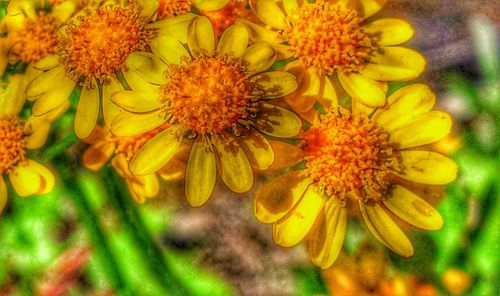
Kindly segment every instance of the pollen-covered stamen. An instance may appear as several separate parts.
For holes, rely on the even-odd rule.
[[[5,117],[0,117],[0,174],[8,173],[21,161],[25,160],[26,136],[24,125],[16,116],[7,116]]]
[[[36,20],[26,19],[21,30],[12,32],[11,36],[13,45],[11,49],[11,53],[14,59],[29,63],[36,62],[48,55],[56,52],[58,43],[58,38],[56,33],[60,24],[60,21],[52,15],[41,12]]]
[[[216,11],[202,11],[202,14],[208,17],[213,25],[214,31],[218,37],[223,32],[230,26],[234,24],[235,20],[239,18],[252,19],[253,15],[250,9],[246,6],[248,0],[232,0],[223,8]]]
[[[252,104],[252,98],[254,94],[255,84],[247,75],[241,59],[231,57],[217,52],[212,54],[204,52],[196,52],[191,60],[184,58],[181,65],[170,64],[167,69],[166,74],[168,82],[161,87],[162,96],[160,100],[163,109],[170,118],[172,123],[179,124],[195,133],[207,134],[218,133],[251,116],[254,111]]]
[[[388,178],[391,171],[400,170],[399,154],[389,144],[389,134],[375,122],[364,115],[356,115],[344,109],[334,109],[322,116],[320,122],[309,129],[306,133],[302,144],[306,154],[305,171],[308,177],[319,184],[329,196],[337,196],[341,201],[350,196],[367,201],[371,199],[379,201],[384,198],[390,184]]]
[[[70,21],[61,42],[61,57],[67,73],[73,80],[77,81],[84,76],[86,86],[90,85],[94,79],[106,83],[114,76],[116,71],[120,70],[130,53],[147,49],[147,42],[152,36],[152,31],[146,30],[146,20],[140,18],[140,8],[134,1],[130,1],[124,7],[117,4],[98,7],[91,7],[86,9],[84,14],[75,21]]]
[[[192,1],[190,0],[160,0],[159,2],[159,6],[157,11],[160,19],[164,19],[170,17],[181,15],[186,13],[190,11],[191,9]]]
[[[115,154],[123,154],[128,161],[130,161],[138,150],[147,142],[156,135],[164,129],[164,127],[160,127],[153,130],[140,135],[128,137],[122,137],[116,136],[110,133],[107,138],[107,141],[115,143]]]
[[[348,73],[362,70],[370,54],[373,50],[375,46],[374,40],[361,28],[362,18],[358,17],[355,10],[343,8],[339,5],[331,4],[324,1],[318,1],[313,4],[309,3],[305,3],[298,9],[288,17],[289,26],[281,33],[284,38],[293,49],[296,57],[300,59],[308,66],[315,66],[329,74],[338,71],[344,73]]]

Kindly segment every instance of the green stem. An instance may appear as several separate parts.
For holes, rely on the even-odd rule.
[[[75,207],[78,213],[80,221],[84,226],[93,247],[96,255],[102,263],[102,268],[108,274],[108,278],[118,295],[131,295],[130,288],[123,279],[124,278],[117,264],[108,242],[106,239],[105,232],[100,225],[98,216],[92,211],[81,184],[72,177],[71,169],[68,165],[67,159],[61,158],[55,163],[65,188]]]
[[[121,178],[115,171],[108,166],[101,170],[100,176],[104,182],[109,193],[110,199],[114,207],[127,223],[127,225],[136,242],[140,245],[140,249],[143,253],[143,257],[148,263],[158,277],[160,281],[170,293],[170,295],[189,295],[189,293],[177,278],[168,265],[166,265],[163,256],[162,251],[152,238],[136,208],[137,206],[132,200],[132,198]]]
[[[62,139],[55,144],[51,146],[44,150],[43,154],[41,155],[41,159],[45,162],[51,160],[60,155],[64,152],[71,146],[75,143],[76,143],[78,139],[75,133],[71,133],[67,135]]]

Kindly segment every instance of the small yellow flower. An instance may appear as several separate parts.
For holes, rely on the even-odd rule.
[[[386,1],[382,0],[322,0],[314,1],[282,0],[251,0],[250,4],[258,18],[271,29],[245,20],[238,21],[249,27],[255,40],[268,42],[281,52],[283,57],[291,57],[295,59],[287,65],[286,70],[295,73],[301,86],[296,93],[288,97],[287,101],[294,110],[313,122],[313,105],[317,100],[329,103],[336,100],[345,92],[354,99],[369,107],[384,106],[385,99],[385,81],[407,81],[417,78],[423,71],[426,63],[422,55],[413,50],[399,45],[413,37],[413,29],[408,23],[400,19],[386,18],[366,21],[366,20],[380,10]]]
[[[111,133],[120,136],[130,136],[140,134],[158,127],[167,122],[172,125],[147,142],[132,159],[130,169],[135,175],[147,175],[157,171],[168,163],[183,141],[191,145],[186,175],[186,195],[192,206],[201,206],[209,199],[215,185],[217,166],[222,180],[233,192],[242,193],[250,190],[253,184],[253,167],[262,170],[269,168],[274,161],[274,153],[270,143],[262,134],[284,138],[296,136],[303,122],[293,113],[274,104],[272,100],[293,92],[297,87],[295,77],[289,73],[281,71],[266,72],[275,62],[276,55],[272,47],[264,43],[258,43],[248,46],[248,31],[240,25],[234,25],[228,28],[217,42],[212,25],[206,17],[196,17],[189,25],[187,45],[190,52],[178,41],[170,37],[162,37],[150,45],[154,55],[147,53],[138,53],[131,56],[137,65],[141,65],[140,75],[149,81],[131,91],[118,92],[111,98],[117,105],[126,110],[117,116],[111,125]]]
[[[129,169],[129,163],[135,153],[149,140],[162,130],[158,128],[140,135],[131,137],[120,137],[112,135],[107,128],[97,126],[91,136],[83,140],[91,145],[84,153],[82,161],[85,167],[93,171],[99,171],[112,157],[111,164],[126,181],[128,188],[136,202],[140,203],[144,203],[147,198],[153,198],[157,196],[159,192],[159,183],[157,175],[155,173],[142,176],[137,176],[132,174]],[[186,149],[180,149],[169,166],[161,169],[159,173],[163,179],[171,181],[183,179],[185,172],[185,159]]]
[[[30,160],[27,156],[27,149],[36,149],[40,147],[45,143],[50,127],[50,123],[56,114],[50,113],[43,117],[32,117],[25,121],[21,119],[17,116],[23,106],[25,101],[23,91],[25,86],[25,82],[22,75],[15,75],[10,77],[10,82],[7,88],[0,95],[0,205],[0,213],[6,204],[7,196],[7,190],[5,181],[3,175],[8,176],[15,191],[22,197],[37,194],[44,194],[50,192],[54,186],[55,181],[52,173],[45,167],[37,162]]]
[[[446,184],[456,179],[457,167],[454,162],[441,154],[419,148],[440,140],[449,133],[452,123],[450,116],[446,113],[431,110],[435,103],[435,96],[426,85],[416,84],[402,88],[389,97],[387,105],[378,109],[370,116],[355,107],[351,110],[334,106],[306,131],[301,146],[305,153],[303,169],[285,174],[267,183],[258,191],[255,201],[255,215],[263,223],[273,223],[273,236],[276,243],[289,248],[305,239],[308,243],[310,258],[317,265],[325,269],[333,264],[343,244],[348,211],[358,208],[368,228],[376,238],[393,251],[405,257],[412,256],[414,251],[411,243],[391,217],[391,213],[413,226],[427,230],[438,230],[443,224],[442,218],[432,206],[402,185],[410,182],[434,185]]]

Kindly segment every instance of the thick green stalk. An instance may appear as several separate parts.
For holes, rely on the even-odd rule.
[[[55,144],[46,148],[41,156],[41,160],[45,162],[53,159],[57,157],[67,150],[69,147],[76,143],[78,139],[75,133],[70,133],[60,140]]]

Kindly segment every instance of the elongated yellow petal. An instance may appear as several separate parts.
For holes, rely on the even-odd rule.
[[[445,137],[451,131],[452,121],[450,115],[444,112],[436,111],[432,111],[422,114],[406,125],[391,132],[390,135],[390,142],[400,149],[404,149],[429,144],[437,141]]]
[[[39,163],[32,160],[27,160],[27,165],[26,169],[33,171],[40,176],[40,180],[41,180],[40,186],[37,191],[36,194],[46,194],[52,191],[55,185],[55,178],[52,172],[46,167]]]
[[[113,120],[124,110],[118,106],[111,101],[112,95],[120,91],[124,90],[122,85],[117,79],[113,78],[108,85],[103,85],[102,92],[102,106],[103,116],[104,122],[107,128],[110,128]]]
[[[269,99],[274,98],[285,96],[295,91],[298,87],[297,82],[295,76],[290,73],[283,71],[273,71],[259,74],[254,77],[255,80],[259,89],[260,90],[264,91],[264,97]]]
[[[265,103],[261,103],[261,117],[257,119],[255,124],[257,129],[271,136],[283,138],[286,138],[295,136],[299,133],[302,126],[302,121],[297,115],[292,112],[280,107],[271,104]]]
[[[188,31],[188,46],[191,53],[193,53],[199,50],[205,50],[210,53],[214,51],[215,47],[215,34],[212,25],[210,21],[207,17],[202,16],[198,16],[192,20],[189,26]]]
[[[339,73],[338,77],[341,84],[345,90],[353,99],[358,100],[364,104],[371,107],[376,107],[383,106],[386,101],[386,96],[385,92],[379,83],[363,75],[353,73],[346,75]]]
[[[76,112],[75,116],[74,125],[75,133],[80,139],[88,137],[94,129],[96,125],[99,114],[99,107],[100,102],[99,95],[99,91],[97,87],[89,89],[88,90],[85,86],[82,90]]]
[[[199,9],[205,11],[215,11],[220,9],[224,7],[229,1],[230,0],[193,0],[193,4]]]
[[[144,77],[144,75],[135,70],[130,70],[126,71],[122,71],[125,80],[129,86],[132,90],[147,92],[157,92],[159,89],[159,85],[151,83],[148,79]]]
[[[53,174],[46,168],[37,162],[30,160],[26,160],[25,162],[21,163],[9,173],[9,178],[16,192],[23,197],[35,194],[44,194],[49,192],[54,188],[55,180]]]
[[[164,73],[167,66],[157,57],[154,54],[146,52],[134,52],[128,56],[125,62],[125,66],[130,70],[138,72],[144,79],[151,83],[156,84],[161,84],[165,82],[165,78]]]
[[[35,149],[39,148],[44,145],[47,139],[48,135],[50,131],[51,124],[49,120],[44,117],[36,117],[32,116],[26,121],[25,126],[32,132],[27,139],[26,146],[29,149]]]
[[[410,257],[414,254],[414,250],[412,244],[404,233],[390,217],[381,206],[376,203],[368,205],[360,201],[358,202],[364,221],[369,229],[376,238],[394,252],[404,257]]]
[[[154,22],[148,25],[148,29],[149,28],[157,30],[158,36],[169,36],[174,38],[184,44],[188,43],[187,42],[187,35],[189,25],[192,20],[196,15],[191,13],[187,13],[179,16],[166,18],[166,19]]]
[[[85,167],[95,172],[100,170],[109,160],[113,154],[115,150],[115,144],[108,142],[104,141],[98,144],[93,145],[86,149],[84,153],[82,158],[82,162]]]
[[[418,78],[425,68],[426,64],[426,60],[421,54],[414,50],[403,47],[383,47],[381,52],[375,52],[366,65],[364,70],[361,71],[362,74],[374,80],[383,81],[408,81]]]
[[[245,63],[245,65],[250,73],[259,73],[264,71],[268,69],[275,63],[276,59],[276,53],[274,49],[270,45],[266,43],[260,42],[261,43],[256,43],[247,48],[242,58]]]
[[[160,95],[158,92],[154,92],[126,91],[121,91],[116,93],[111,97],[111,101],[122,108],[130,112],[137,113],[146,113],[158,110],[160,107],[159,99]]]
[[[244,151],[241,147],[235,145],[227,146],[222,143],[220,139],[215,139],[213,144],[214,144],[217,151],[218,160],[220,169],[219,173],[224,183],[228,188],[237,193],[243,193],[248,191],[252,188],[254,180],[253,171],[248,159]]]
[[[56,82],[59,84],[59,81],[63,81],[66,77],[65,76],[64,67],[60,66],[44,72],[38,76],[32,81],[28,85],[26,91],[26,95],[29,97],[35,97],[47,92],[54,87]]]
[[[33,104],[32,111],[33,116],[39,116],[44,115],[56,109],[68,101],[68,99],[75,87],[76,83],[68,79],[64,78],[63,81],[58,82],[57,87],[53,87],[36,99],[35,103]]]
[[[146,175],[154,173],[161,169],[174,156],[182,141],[183,136],[179,134],[179,129],[176,125],[161,132],[151,139],[143,146],[138,151],[130,162],[130,169],[133,174],[138,175]]]
[[[195,141],[192,146],[187,165],[185,187],[187,199],[191,206],[195,207],[199,207],[206,203],[213,191],[216,180],[216,162],[214,153],[210,143],[200,136]]]
[[[435,95],[429,87],[423,84],[416,84],[404,87],[398,90],[388,98],[388,104],[386,107],[378,109],[372,118],[374,120],[388,131],[391,131],[407,124],[413,120],[418,116],[431,110],[435,103],[436,97]]]
[[[5,182],[3,178],[4,177],[0,175],[0,214],[1,214],[6,204],[7,203],[8,193]]]
[[[129,185],[132,191],[134,191],[137,195],[141,196],[140,200],[144,201],[146,197],[147,198],[152,198],[158,195],[160,186],[158,178],[156,174],[151,174],[147,175],[141,176],[136,176],[128,181],[130,183]]]
[[[49,55],[40,60],[33,65],[35,69],[43,71],[47,71],[52,69],[58,66],[59,64],[59,56],[54,54],[55,55]]]
[[[152,112],[148,113],[136,114],[125,111],[116,116],[111,125],[111,132],[118,136],[134,136],[139,135],[152,130],[166,122],[165,119],[160,111]]]
[[[252,130],[240,141],[243,148],[252,166],[253,167],[259,170],[265,170],[269,168],[272,164],[274,160],[274,153],[272,148],[269,142],[263,135],[256,131]]]
[[[303,177],[299,171],[294,171],[277,177],[266,183],[258,189],[254,202],[254,214],[259,221],[265,223],[274,223],[282,218],[293,208],[303,195],[310,183],[310,180]]]
[[[400,155],[402,160],[401,164],[403,167],[403,173],[394,173],[404,179],[419,183],[437,185],[441,185],[449,183],[456,179],[458,168],[454,161],[438,153],[429,151],[400,151]]]
[[[297,0],[283,0],[283,6],[287,15],[290,15],[296,9],[299,7]]]
[[[262,20],[266,24],[274,28],[279,29],[286,29],[285,16],[283,12],[278,5],[277,1],[271,0],[258,0],[250,2],[252,9],[258,18]]]
[[[293,52],[289,46],[285,44],[283,44],[284,40],[279,34],[279,33],[268,28],[243,19],[239,19],[234,22],[240,24],[243,24],[247,28],[250,33],[250,38],[253,43],[262,42],[268,43],[273,48],[279,53],[279,59],[285,59],[293,56]]]
[[[249,33],[247,29],[243,25],[239,24],[235,24],[226,29],[220,37],[218,46],[217,50],[226,54],[237,57],[242,57],[246,50],[248,46],[249,40]]]
[[[362,5],[363,15],[364,18],[368,18],[376,13],[384,6],[387,1],[388,0],[359,0],[360,4]]]
[[[436,210],[429,204],[421,198],[405,188],[398,185],[393,190],[391,197],[383,201],[384,205],[392,212],[400,218],[412,225],[425,230],[439,230],[443,224],[443,219],[437,210]]]
[[[191,57],[185,48],[179,41],[174,38],[170,36],[159,36],[151,41],[151,49],[154,54],[159,57],[167,64],[173,63],[176,64],[180,64],[182,57]]]
[[[273,225],[273,237],[276,244],[285,247],[291,247],[299,243],[304,239],[311,229],[325,203],[325,198],[317,193],[317,189],[315,185],[310,185],[304,194],[302,198],[292,210],[284,217]]]
[[[403,43],[407,41],[413,37],[414,31],[412,27],[409,23],[401,19],[387,18],[376,20],[363,26],[364,30],[368,33],[376,36],[377,44],[383,46],[398,45]]]

